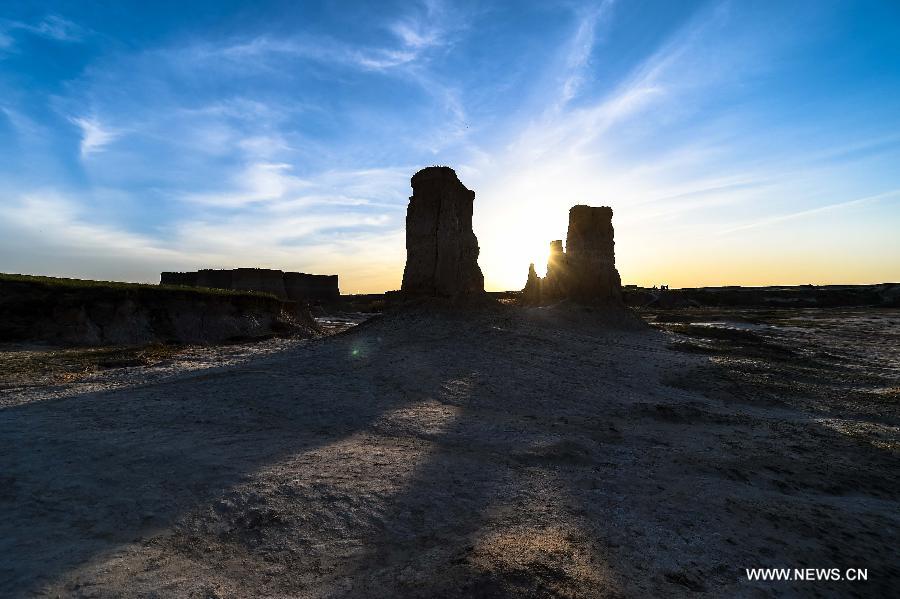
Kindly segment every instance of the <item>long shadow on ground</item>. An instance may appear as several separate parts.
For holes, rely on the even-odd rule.
[[[145,538],[171,526],[182,513],[204,503],[280,457],[325,445],[369,426],[381,413],[404,403],[407,398],[378,385],[360,364],[359,351],[377,352],[378,340],[361,335],[330,339],[281,355],[232,367],[207,371],[167,383],[30,403],[0,410],[0,514],[0,596],[34,593],[72,569],[125,543]]]

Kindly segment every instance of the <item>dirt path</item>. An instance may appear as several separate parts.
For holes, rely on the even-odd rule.
[[[749,596],[810,592],[870,595],[896,587],[896,541],[900,524],[896,409],[876,418],[872,409],[823,417],[804,388],[786,392],[754,384],[730,364],[713,362],[705,353],[673,350],[673,337],[655,330],[605,327],[596,313],[550,309],[518,311],[512,308],[472,316],[409,314],[378,318],[338,337],[280,345],[218,366],[149,375],[137,368],[108,385],[0,391],[0,595],[229,597],[458,596],[678,596],[706,590],[714,595]],[[744,567],[868,567],[869,583],[748,583]],[[883,438],[847,434],[835,421],[877,426]]]

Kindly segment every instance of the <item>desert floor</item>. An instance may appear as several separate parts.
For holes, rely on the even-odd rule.
[[[0,391],[0,596],[295,597],[582,597],[831,595],[888,596],[900,583],[900,310],[691,311],[643,314],[652,327],[626,317],[565,306],[531,309],[502,306],[465,314],[427,308],[386,314],[339,334],[311,341],[276,339],[255,344],[162,352],[144,366],[140,360],[81,375],[26,377],[11,364],[40,364],[46,350],[12,347],[0,352],[0,366],[8,370]],[[868,582],[747,582],[745,567],[867,568]]]

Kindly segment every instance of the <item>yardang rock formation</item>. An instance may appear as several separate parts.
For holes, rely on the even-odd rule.
[[[592,207],[584,205],[576,205],[570,209],[565,252],[560,239],[552,241],[546,276],[542,279],[536,276],[533,263],[530,265],[528,279],[523,290],[524,302],[531,304],[545,304],[568,299],[584,304],[622,304],[620,276],[615,267],[614,248],[614,232],[612,224],[612,209],[608,207]]]
[[[410,197],[406,220],[406,239],[407,259],[404,271],[401,292],[408,297],[466,297],[484,294],[484,278],[477,261],[479,253],[478,241],[472,229],[473,204],[475,193],[463,186],[452,167],[437,166],[422,169],[410,179],[414,194]]]

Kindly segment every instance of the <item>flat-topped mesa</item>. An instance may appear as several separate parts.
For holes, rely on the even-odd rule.
[[[410,198],[406,219],[406,241],[407,257],[401,290],[405,296],[444,297],[476,296],[484,294],[484,278],[477,261],[479,253],[478,241],[472,229],[473,205],[475,194],[460,182],[454,170],[448,167],[428,167],[417,172],[411,179],[413,194]]]
[[[287,295],[284,282],[284,272],[279,270],[256,268],[237,268],[232,271],[232,289],[246,291],[258,291],[272,294],[281,299],[287,299]]]
[[[552,241],[548,261],[546,277],[540,281],[540,303],[546,303],[567,299],[573,300],[583,304],[622,303],[620,277],[615,267],[614,248],[614,233],[612,225],[612,209],[608,207],[593,207],[578,204],[570,209],[565,252],[563,252],[561,240]],[[535,282],[530,282],[531,288],[535,288]],[[528,298],[535,297],[532,291]],[[533,278],[529,270],[529,281]]]

